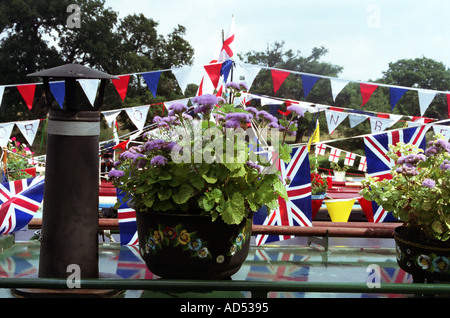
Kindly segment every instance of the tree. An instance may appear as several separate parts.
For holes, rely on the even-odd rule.
[[[76,4],[80,7],[81,27],[70,28],[66,23],[70,13],[65,9],[74,1],[64,0],[11,0],[8,4],[0,6],[0,33],[3,37],[0,41],[0,84],[18,84],[38,81],[25,75],[36,71],[68,63],[79,63],[115,75],[142,72],[192,64],[194,51],[184,37],[186,29],[179,25],[166,37],[157,33],[158,22],[141,14],[127,16],[122,19],[118,19],[118,13],[105,6],[105,0],[79,0]],[[129,89],[124,104],[118,97],[113,85],[107,85],[104,104],[104,109],[113,109],[127,106],[144,105],[183,97],[172,74],[162,73],[159,84],[157,97],[152,96],[142,79],[134,75],[130,80]],[[43,103],[35,102],[32,113],[27,109],[16,89],[6,89],[3,98],[3,105],[0,109],[0,122],[46,117],[47,111],[41,107]],[[36,90],[36,99],[42,99],[42,84]]]

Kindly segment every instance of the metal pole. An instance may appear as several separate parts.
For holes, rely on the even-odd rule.
[[[100,111],[67,111],[51,109],[48,124],[48,134],[47,155],[44,198],[41,250],[39,268],[39,277],[48,278],[67,278],[72,272],[67,270],[69,265],[74,264],[80,266],[80,278],[98,278],[98,229],[99,179],[98,152],[100,125]]]

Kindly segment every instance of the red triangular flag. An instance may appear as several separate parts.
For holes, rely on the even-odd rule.
[[[360,83],[360,87],[362,98],[363,101],[361,106],[365,105],[370,98],[371,96],[378,86],[378,85]]]
[[[26,103],[27,106],[31,111],[34,98],[36,86],[36,84],[28,84],[24,85],[21,85],[17,86],[17,88]]]
[[[220,77],[220,71],[222,67],[222,63],[218,63],[220,64],[214,64],[204,65],[204,67],[212,82],[215,89],[217,88]]]
[[[120,79],[112,79],[112,82],[114,85],[122,100],[123,102],[125,98],[127,92],[130,75],[124,75],[122,76],[116,76]]]
[[[448,113],[450,119],[450,94],[446,94],[447,101],[448,107]]]
[[[203,76],[198,90],[197,96],[199,96],[203,95],[203,82],[204,78]]]
[[[281,85],[290,73],[285,71],[275,70],[271,70],[273,81],[274,91],[275,95]]]

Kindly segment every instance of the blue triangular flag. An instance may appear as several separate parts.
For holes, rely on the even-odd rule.
[[[147,85],[154,97],[156,97],[156,93],[158,85],[159,79],[160,79],[161,71],[155,71],[157,72],[153,72],[143,73],[142,75]]]
[[[313,87],[317,81],[320,77],[313,76],[302,74],[301,73],[301,78],[302,80],[304,97],[306,98],[310,91]]]
[[[62,109],[63,107],[64,102],[65,98],[65,82],[50,82],[49,84],[51,92]]]
[[[390,97],[391,110],[393,110],[395,106],[404,94],[406,93],[407,89],[405,89],[394,87],[389,87]]]
[[[226,83],[229,74],[233,63],[232,64],[232,60],[227,60],[223,62],[222,65],[220,73],[224,78],[224,82]]]

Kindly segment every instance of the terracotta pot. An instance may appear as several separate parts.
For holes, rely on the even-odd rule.
[[[410,228],[403,226],[395,228],[394,237],[396,245],[397,262],[402,269],[412,275],[415,283],[422,283],[426,280],[428,282],[450,282],[450,242],[444,242],[436,240],[431,240],[422,236],[416,231]]]
[[[251,233],[252,219],[245,219],[240,225],[228,225],[219,219],[212,223],[210,216],[203,216],[146,212],[137,212],[136,215],[140,253],[149,270],[156,275],[165,278],[198,279],[226,279],[238,271],[248,255]]]

